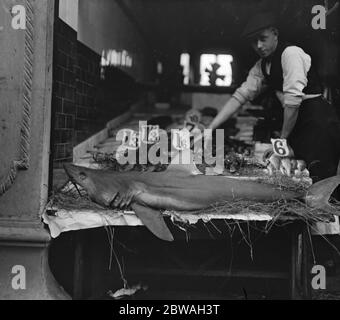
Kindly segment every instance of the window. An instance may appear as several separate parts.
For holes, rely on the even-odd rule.
[[[160,75],[163,73],[163,66],[161,62],[159,60],[157,63],[157,74]]]
[[[190,55],[187,53],[182,53],[181,56],[180,60],[180,64],[183,70],[183,84],[189,85],[190,71]]]
[[[124,50],[120,51],[112,50],[103,50],[102,53],[101,66],[118,66],[127,67],[131,68],[133,64],[133,59],[130,53]]]
[[[205,86],[230,86],[232,83],[232,68],[231,63],[233,62],[233,58],[231,55],[223,54],[202,54],[200,60],[200,85]]]
[[[101,70],[101,79],[105,79],[104,67],[111,66],[130,68],[133,66],[133,59],[131,54],[125,50],[120,51],[109,49],[111,50],[103,50],[102,52],[101,63],[100,62]]]

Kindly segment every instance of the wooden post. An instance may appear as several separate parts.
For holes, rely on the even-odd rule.
[[[73,299],[78,300],[82,299],[83,297],[83,274],[84,270],[83,249],[83,242],[84,238],[81,231],[77,231],[73,236],[74,246],[75,257],[74,255],[74,261],[73,294]]]
[[[297,226],[293,223],[291,230],[291,255],[290,276],[290,293],[291,299],[299,299],[298,288],[297,274],[298,272],[297,268],[298,264],[298,230]]]
[[[306,225],[303,230],[302,235],[302,287],[303,295],[304,299],[308,299],[308,300],[312,298],[311,280],[312,258],[312,245],[310,235],[310,230],[308,225]]]
[[[293,299],[311,299],[311,279],[310,275],[311,267],[311,245],[309,235],[309,226],[305,223],[298,223],[292,226],[291,243],[291,277],[290,281],[291,297]]]

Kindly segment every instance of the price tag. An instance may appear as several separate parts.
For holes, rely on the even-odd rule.
[[[140,146],[139,134],[135,131],[130,129],[125,129],[127,130],[124,130],[123,146],[124,146],[128,149],[133,150],[137,150]]]
[[[184,130],[173,130],[172,143],[175,149],[179,150],[183,150],[182,151],[190,148],[190,132],[186,129],[182,129]]]
[[[286,139],[271,139],[271,142],[273,146],[274,153],[279,156],[282,157],[286,157],[290,155],[290,151]]]
[[[147,144],[153,144],[159,141],[160,139],[159,126],[157,125],[144,125],[146,126],[142,126],[142,131],[141,135],[142,137],[142,141]]]
[[[184,128],[188,130],[190,133],[195,129],[196,125],[195,123],[192,123],[185,121],[184,126]]]
[[[186,119],[185,120],[189,123],[191,123],[195,125],[199,123],[201,120],[201,116],[202,118],[200,111],[196,110],[189,110],[186,115]]]

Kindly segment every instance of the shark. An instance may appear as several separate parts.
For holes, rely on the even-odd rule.
[[[185,164],[171,163],[165,172],[118,172],[106,170],[88,168],[66,163],[64,168],[71,181],[85,189],[92,201],[109,208],[120,209],[132,208],[136,215],[151,232],[160,239],[173,242],[174,238],[165,222],[161,211],[167,210],[184,211],[198,211],[227,201],[246,200],[260,202],[269,202],[284,199],[299,199],[309,207],[319,209],[331,214],[340,216],[339,212],[329,202],[331,195],[340,183],[340,175],[328,178],[314,184],[305,192],[296,192],[280,189],[273,185],[247,180],[241,180],[224,176],[210,176],[201,174],[194,163]]]

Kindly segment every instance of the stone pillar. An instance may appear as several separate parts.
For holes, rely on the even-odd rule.
[[[0,184],[0,299],[60,299],[68,297],[52,276],[48,264],[48,247],[50,237],[41,220],[41,215],[47,202],[50,137],[53,39],[54,0],[1,0],[0,13]],[[17,5],[23,6],[26,11],[26,28],[17,30],[11,25],[18,12],[11,9]]]

